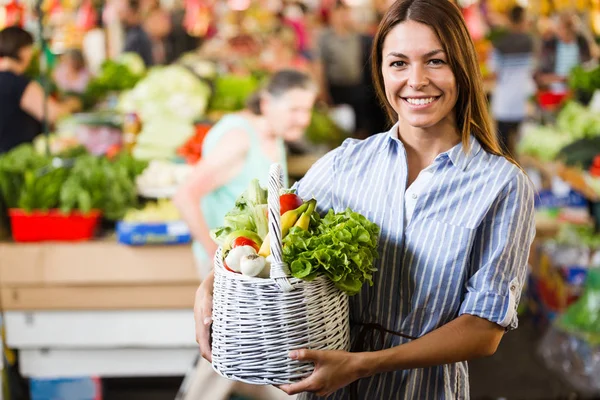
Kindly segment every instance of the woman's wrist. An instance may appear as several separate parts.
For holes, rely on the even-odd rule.
[[[366,378],[375,375],[380,372],[378,371],[379,365],[377,352],[360,352],[355,354],[356,370],[358,375],[358,379]]]

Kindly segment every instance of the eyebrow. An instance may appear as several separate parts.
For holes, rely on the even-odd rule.
[[[426,53],[423,57],[423,58],[427,58],[431,57],[440,53],[445,53],[444,50],[440,49],[436,49]],[[389,57],[393,57],[400,58],[408,59],[409,57],[401,53],[394,52],[390,52],[387,56]]]

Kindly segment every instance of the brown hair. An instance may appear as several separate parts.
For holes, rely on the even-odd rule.
[[[69,49],[64,53],[64,57],[65,56],[71,60],[73,64],[76,71],[82,71],[86,66],[85,59],[83,54],[81,50],[77,49]]]
[[[33,38],[30,33],[19,27],[11,26],[0,31],[0,58],[9,58],[17,61],[21,61],[20,58],[19,53],[22,49],[33,45]]]
[[[387,36],[395,26],[407,20],[411,20],[427,25],[433,29],[441,43],[444,50],[448,57],[449,64],[455,77],[458,95],[454,111],[464,150],[469,151],[471,133],[477,139],[485,151],[492,154],[505,156],[510,162],[515,161],[503,154],[493,127],[493,123],[489,113],[487,101],[483,87],[483,81],[477,60],[475,48],[462,15],[458,7],[448,0],[397,0],[387,11],[380,24],[375,38],[371,56],[373,68],[372,74],[376,91],[380,102],[385,106],[390,122],[394,122],[399,117],[386,98],[382,68],[382,55],[384,42]]]
[[[261,109],[260,105],[261,101],[261,95],[266,92],[276,98],[280,97],[289,91],[295,89],[317,90],[317,87],[309,75],[299,71],[291,69],[285,69],[276,73],[270,77],[263,89],[256,92],[247,99],[246,106],[253,114],[261,115]]]

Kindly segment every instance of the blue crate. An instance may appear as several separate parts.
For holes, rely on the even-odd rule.
[[[571,190],[564,196],[558,196],[550,190],[540,190],[535,197],[535,208],[539,209],[560,208],[572,207],[573,208],[582,208],[587,207],[587,199],[577,191]]]
[[[31,400],[102,400],[102,392],[100,379],[96,377],[83,377],[79,378],[33,378],[29,379],[30,395]]]
[[[186,224],[182,221],[176,221],[161,223],[143,223],[119,221],[116,226],[117,240],[120,243],[133,246],[157,244],[162,245],[169,245],[186,244],[191,242],[191,234]]]

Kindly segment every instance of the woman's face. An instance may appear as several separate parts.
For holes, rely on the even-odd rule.
[[[292,141],[299,140],[303,135],[311,120],[313,106],[316,99],[316,94],[314,90],[296,88],[288,91],[278,98],[267,94],[262,102],[262,113],[267,120],[274,133],[288,141]]]
[[[454,75],[448,63],[448,56],[445,52],[435,32],[427,25],[408,20],[399,24],[392,29],[386,37],[383,45],[382,64],[382,72],[387,100],[398,115],[399,120],[411,126],[424,129],[434,127],[449,122],[455,124],[454,108],[457,101],[458,92]]]

